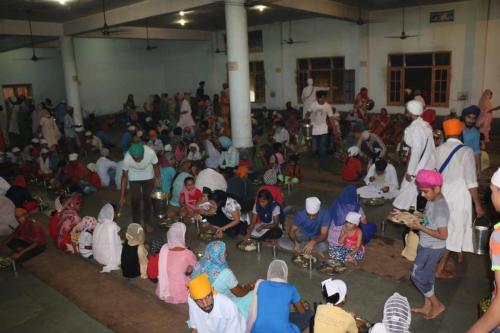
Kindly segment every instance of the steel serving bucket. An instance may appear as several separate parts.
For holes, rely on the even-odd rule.
[[[154,191],[151,195],[152,204],[154,212],[159,219],[165,218],[167,214],[168,204],[168,193],[159,191]]]
[[[476,225],[477,217],[474,221],[472,226],[473,230],[473,249],[475,254],[482,255],[489,253],[489,240],[490,230],[489,226],[484,226]]]
[[[312,131],[313,125],[306,123],[302,125],[302,133],[304,137],[307,141],[310,141],[312,138]]]

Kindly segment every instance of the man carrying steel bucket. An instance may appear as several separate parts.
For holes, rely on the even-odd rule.
[[[161,186],[161,180],[158,159],[154,151],[149,147],[139,143],[133,143],[125,155],[123,163],[123,172],[121,182],[121,191],[120,204],[121,208],[125,204],[126,200],[127,181],[129,181],[131,194],[132,222],[134,223],[143,224],[148,232],[152,232],[151,219],[151,195],[153,188]],[[141,200],[143,207],[143,223],[141,223]]]

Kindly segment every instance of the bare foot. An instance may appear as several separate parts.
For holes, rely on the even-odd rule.
[[[451,272],[444,270],[445,271],[440,271],[436,272],[435,276],[436,278],[445,279],[449,279],[454,278],[454,274]]]
[[[429,320],[433,319],[437,317],[443,312],[445,311],[446,307],[441,303],[434,305],[431,310],[428,314],[423,317],[428,320]]]
[[[420,307],[412,308],[411,310],[412,312],[424,314],[426,317],[431,310],[433,308],[429,305],[425,304],[424,306]]]

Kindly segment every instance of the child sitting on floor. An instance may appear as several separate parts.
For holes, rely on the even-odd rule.
[[[343,180],[350,181],[357,181],[361,179],[364,174],[363,167],[361,161],[358,156],[360,152],[359,148],[355,146],[348,148],[348,156],[342,169],[341,174]]]
[[[356,333],[358,332],[354,315],[343,309],[347,292],[347,287],[344,281],[331,279],[329,279],[322,281],[322,294],[327,304],[320,304],[317,308],[313,323],[311,323],[310,332],[313,333]]]
[[[85,216],[77,227],[80,232],[78,243],[79,252],[82,257],[90,259],[93,255],[92,246],[93,236],[93,232],[98,221],[93,217]]]
[[[187,177],[184,181],[184,189],[181,191],[179,199],[181,209],[180,214],[182,217],[186,217],[190,218],[198,214],[198,203],[202,197],[202,193],[199,189],[195,187],[195,181],[193,177]]]
[[[434,290],[436,266],[446,251],[446,240],[448,236],[448,229],[449,211],[447,203],[441,191],[441,187],[443,183],[443,179],[440,173],[435,170],[428,170],[422,169],[417,173],[416,180],[421,195],[428,201],[425,210],[423,223],[414,223],[407,225],[412,229],[420,231],[420,239],[416,257],[412,271],[411,278],[417,288],[425,296],[425,301],[423,307],[413,308],[412,311],[423,314],[425,319],[431,319],[435,318],[445,310],[445,306],[441,303],[435,295]]]
[[[341,262],[349,262],[355,264],[363,259],[364,255],[364,247],[362,244],[362,232],[359,226],[361,219],[361,215],[356,212],[349,212],[345,219],[346,222],[343,227],[339,237],[338,243],[343,245],[331,246],[330,245],[329,254],[334,260]]]
[[[147,251],[144,245],[145,239],[145,232],[141,225],[134,223],[128,225],[126,236],[126,240],[123,244],[121,255],[121,267],[123,276],[129,278],[135,278],[139,276],[143,279],[147,279],[147,268],[148,262],[147,255]]]

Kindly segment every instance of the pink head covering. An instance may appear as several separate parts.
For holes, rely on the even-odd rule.
[[[168,301],[171,294],[168,273],[168,254],[171,249],[177,247],[185,247],[185,237],[186,227],[184,223],[177,222],[172,225],[167,233],[167,244],[164,244],[161,249],[159,254],[158,271],[158,282],[157,287],[155,292],[159,299],[166,301]]]
[[[416,177],[416,181],[419,187],[422,188],[433,188],[438,186],[442,186],[443,182],[443,180],[442,176],[438,171],[434,170],[427,170],[423,169],[418,172],[418,173]]]
[[[185,240],[186,226],[185,224],[180,222],[176,222],[171,226],[167,233],[167,243],[169,248],[171,249],[177,247],[186,247],[185,244]]]

